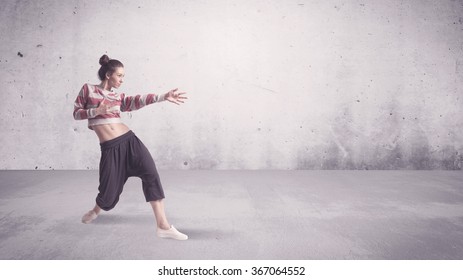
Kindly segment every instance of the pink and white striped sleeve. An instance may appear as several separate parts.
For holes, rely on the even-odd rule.
[[[141,95],[127,96],[125,94],[121,94],[121,111],[132,111],[140,109],[144,107],[153,103],[165,101],[165,94],[160,95],[152,94]]]

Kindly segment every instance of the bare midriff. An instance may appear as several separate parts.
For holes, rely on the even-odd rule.
[[[116,123],[112,124],[106,124],[93,126],[92,129],[94,130],[98,137],[101,144],[102,143],[111,140],[120,136],[130,131],[130,130],[125,124],[121,123]]]

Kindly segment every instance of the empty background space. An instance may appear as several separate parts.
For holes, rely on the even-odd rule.
[[[155,92],[162,93],[177,87],[188,92],[190,100],[180,108],[169,103],[155,104],[136,112],[123,114],[123,119],[154,152],[158,167],[168,169],[433,169],[461,170],[463,147],[463,90],[463,2],[451,0],[433,1],[309,1],[305,0],[201,1],[21,1],[5,0],[0,8],[0,81],[2,104],[0,115],[1,146],[0,169],[98,169],[99,151],[96,138],[86,127],[86,121],[75,121],[72,116],[74,101],[84,82],[97,83],[98,58],[105,53],[122,61],[126,71],[125,83],[119,90],[128,94]]]

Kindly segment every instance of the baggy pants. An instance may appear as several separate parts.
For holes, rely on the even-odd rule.
[[[99,192],[96,199],[96,204],[102,209],[106,211],[111,210],[118,202],[124,186],[129,177],[137,177],[141,178],[143,191],[146,201],[153,201],[165,198],[162,186],[160,180],[153,158],[145,146],[131,130],[125,134],[114,139],[101,143],[101,158],[99,168]]]

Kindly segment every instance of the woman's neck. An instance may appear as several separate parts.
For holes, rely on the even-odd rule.
[[[109,86],[108,80],[105,80],[101,82],[99,86],[101,88],[107,91],[111,91],[111,86]]]

